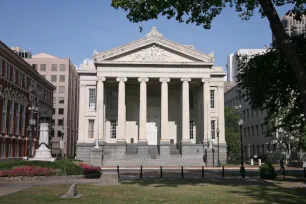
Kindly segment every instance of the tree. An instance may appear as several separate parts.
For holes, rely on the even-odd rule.
[[[273,134],[279,129],[285,137],[294,136],[298,139],[295,143],[295,147],[305,148],[305,122],[301,100],[301,95],[297,79],[286,55],[273,47],[265,53],[256,55],[250,58],[243,56],[237,57],[238,63],[238,73],[237,78],[240,89],[239,94],[241,98],[248,101],[253,109],[267,110],[266,124],[271,124],[268,133]],[[301,57],[303,66],[306,66],[306,34],[290,37],[289,42]]]
[[[168,19],[175,18],[178,22],[194,23],[199,26],[201,25],[206,29],[210,28],[212,20],[227,6],[232,7],[234,6],[239,15],[242,19],[247,20],[254,14],[254,10],[258,8],[262,17],[266,17],[269,21],[271,30],[276,39],[277,47],[286,57],[295,76],[302,101],[304,116],[306,119],[306,70],[303,65],[302,60],[292,45],[289,41],[277,12],[275,6],[293,5],[293,9],[291,10],[295,15],[296,20],[300,20],[301,15],[306,14],[306,4],[305,0],[220,0],[216,1],[208,0],[139,0],[112,0],[112,6],[117,9],[121,8],[129,12],[127,18],[134,23],[145,21],[152,19],[157,19],[160,14],[167,17]]]
[[[228,147],[227,146],[228,155],[228,159],[231,160],[239,160],[240,158],[240,133],[238,124],[239,116],[235,110],[231,108],[225,108],[225,137]]]

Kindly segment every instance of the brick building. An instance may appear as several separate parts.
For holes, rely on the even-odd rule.
[[[36,70],[2,42],[0,41],[0,159],[24,157],[29,155],[29,145],[32,140],[32,155],[37,146],[39,134],[39,124],[42,122],[49,122],[52,116],[53,98],[53,92],[56,88],[36,71]],[[29,127],[31,117],[33,119],[31,125],[32,134],[30,134]]]

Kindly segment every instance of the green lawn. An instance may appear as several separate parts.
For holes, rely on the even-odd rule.
[[[148,180],[125,182],[121,186],[103,187],[92,185],[78,185],[78,191],[84,195],[79,199],[60,199],[59,197],[65,193],[69,187],[65,185],[44,187],[37,187],[6,196],[0,198],[0,203],[49,203],[83,203],[81,204],[93,203],[172,203],[236,203],[306,203],[306,189],[298,188],[283,188],[267,182],[258,180],[250,181],[245,181],[241,179],[222,179],[218,180],[184,179],[168,180],[164,179]]]

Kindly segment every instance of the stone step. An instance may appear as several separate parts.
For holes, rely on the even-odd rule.
[[[136,144],[129,144],[127,145],[126,154],[138,154],[138,148]]]

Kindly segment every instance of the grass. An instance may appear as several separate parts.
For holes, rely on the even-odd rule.
[[[5,203],[10,204],[23,202],[21,203],[83,203],[117,203],[173,203],[177,204],[184,203],[212,203],[216,204],[221,203],[287,203],[291,204],[296,203],[306,203],[306,193],[305,189],[299,188],[284,188],[273,184],[273,183],[260,180],[248,181],[240,179],[220,179],[212,180],[190,179],[152,179],[150,180],[127,181],[122,183],[124,185],[103,187],[92,185],[78,185],[78,192],[83,194],[83,197],[79,199],[60,199],[59,197],[67,192],[69,186],[65,185],[42,187],[37,187],[12,194],[0,198],[0,203]]]
[[[58,169],[60,170],[60,174],[63,175],[64,175],[66,171],[67,176],[68,175],[82,175],[83,173],[83,169],[75,164],[74,161],[70,160],[56,160],[55,162],[39,161],[27,161],[21,160],[17,161],[7,161],[9,162],[0,163],[0,170],[5,169],[11,169],[18,166],[31,166],[44,167]]]

